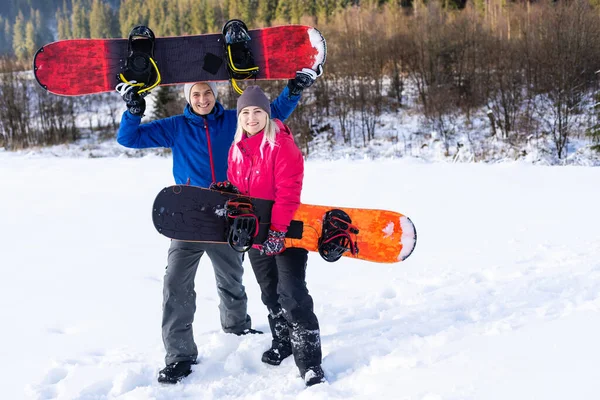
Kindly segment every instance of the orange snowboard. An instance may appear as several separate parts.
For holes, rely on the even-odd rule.
[[[311,251],[319,252],[324,259],[331,261],[338,260],[343,250],[348,249],[343,256],[380,263],[395,263],[405,260],[415,248],[417,235],[413,224],[409,218],[399,213],[385,210],[351,208],[301,204],[289,227],[286,238],[286,247],[301,247]],[[153,223],[158,232],[172,239],[197,242],[226,243],[231,232],[235,232],[239,236],[242,231],[230,227],[231,219],[237,219],[240,214],[230,214],[229,206],[243,204],[252,208],[244,211],[242,216],[258,222],[253,238],[254,243],[261,243],[266,239],[270,224],[273,201],[217,191],[186,185],[175,185],[164,189],[156,196],[152,213]],[[322,236],[320,247],[318,242]]]
[[[301,239],[286,239],[286,247],[302,247],[310,251],[318,251],[318,240],[321,235],[323,218],[326,212],[333,209],[339,209],[347,213],[355,227],[359,230],[358,234],[352,236],[358,246],[358,253],[355,257],[349,252],[344,253],[344,256],[356,258],[379,263],[396,263],[404,260],[411,254],[415,247],[417,237],[415,227],[409,218],[397,212],[383,210],[326,206],[305,204],[301,204],[299,209],[294,216],[294,220],[302,221],[304,225]]]

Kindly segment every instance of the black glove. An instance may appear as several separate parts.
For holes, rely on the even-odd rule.
[[[310,87],[315,81],[318,77],[322,75],[323,71],[322,65],[318,64],[317,71],[309,68],[304,68],[300,71],[296,71],[296,78],[288,80],[288,87],[290,91],[291,95],[296,96],[301,94],[304,89]]]
[[[210,190],[215,190],[229,193],[238,194],[240,193],[238,189],[228,181],[225,181],[221,182],[213,182],[209,187]]]
[[[149,93],[139,94],[138,92],[138,88],[130,84],[131,83],[136,83],[135,81],[131,81],[130,83],[119,83],[116,87],[116,91],[121,95],[123,99],[126,103],[128,111],[133,115],[138,116],[143,116],[146,108],[146,103],[144,97]]]
[[[264,241],[260,250],[260,254],[271,256],[279,254],[285,250],[285,246],[284,239],[285,241],[286,232],[269,229],[268,238]]]

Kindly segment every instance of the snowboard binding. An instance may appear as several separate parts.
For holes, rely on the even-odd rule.
[[[254,206],[250,202],[244,201],[235,201],[231,200],[226,203],[225,208],[229,223],[229,228],[227,232],[227,241],[231,248],[237,252],[243,253],[249,250],[252,246],[255,238],[259,231],[259,226],[258,219],[255,214]]]
[[[231,83],[235,91],[240,95],[243,91],[237,84],[236,80],[243,80],[255,78],[259,71],[259,67],[255,63],[254,58],[249,45],[251,38],[248,32],[248,29],[244,22],[238,19],[232,19],[225,24],[222,30],[224,40],[227,65]]]
[[[140,25],[133,28],[129,34],[128,45],[128,55],[122,68],[122,72],[118,76],[118,80],[132,86],[137,87],[137,93],[142,94],[152,89],[160,84],[161,80],[161,76],[154,58],[155,35],[151,29],[145,26]]]
[[[350,251],[353,256],[358,255],[359,250],[356,241],[351,239],[351,234],[357,235],[359,231],[357,227],[351,224],[351,219],[346,212],[338,209],[333,209],[325,213],[322,225],[322,235],[318,241],[318,250],[323,259],[329,262],[334,262],[340,259],[345,252]]]

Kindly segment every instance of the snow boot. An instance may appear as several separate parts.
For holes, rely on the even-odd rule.
[[[313,366],[315,367],[310,367],[306,369],[302,375],[304,381],[306,386],[309,387],[321,383],[325,381],[324,375],[324,371],[322,370],[321,366]]]
[[[191,365],[194,364],[192,361],[181,361],[179,362],[171,363],[159,372],[158,377],[158,382],[160,383],[175,384],[192,373]]]
[[[238,332],[234,332],[235,335],[239,336],[243,336],[251,334],[263,334],[263,332],[261,331],[250,328],[248,328]]]
[[[289,333],[289,327],[281,311],[276,314],[269,314],[268,319],[273,338],[271,348],[263,353],[261,360],[265,363],[276,366],[281,364],[281,362],[292,354],[292,348]]]
[[[263,353],[261,360],[265,363],[276,366],[281,364],[284,359],[292,355],[292,351],[290,343],[286,344],[273,340],[271,348]]]
[[[324,374],[321,367],[322,359],[322,355],[319,329],[307,329],[297,324],[293,324],[290,332],[290,336],[295,362],[306,385],[309,386],[322,382],[324,378]]]

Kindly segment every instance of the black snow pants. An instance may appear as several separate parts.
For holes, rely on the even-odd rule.
[[[269,313],[269,320],[274,341],[279,338],[289,336],[295,361],[303,377],[307,368],[321,365],[322,357],[318,319],[313,310],[313,300],[308,291],[305,278],[308,255],[308,251],[301,248],[288,248],[280,254],[273,256],[260,255],[259,250],[251,249],[248,254],[256,278],[261,290],[261,299],[268,309]],[[271,323],[273,319],[281,319],[281,315],[285,320],[283,324],[276,324]],[[281,325],[287,325],[289,332],[280,332]]]

